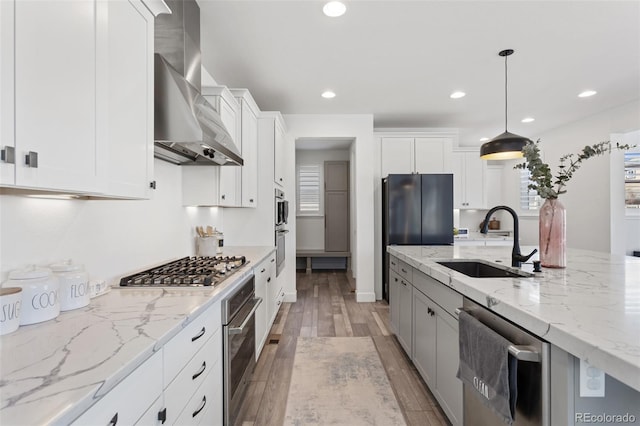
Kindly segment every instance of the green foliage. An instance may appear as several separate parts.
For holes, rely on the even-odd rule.
[[[584,160],[610,152],[614,149],[627,150],[633,147],[627,144],[623,145],[617,143],[613,147],[611,142],[607,141],[585,146],[580,153],[563,155],[560,159],[559,170],[554,179],[549,165],[543,162],[540,157],[540,151],[538,145],[540,141],[529,142],[523,147],[522,151],[526,162],[514,166],[515,169],[528,169],[531,174],[529,189],[535,190],[544,199],[550,198],[555,199],[561,194],[566,193],[565,187],[567,183],[579,168]]]

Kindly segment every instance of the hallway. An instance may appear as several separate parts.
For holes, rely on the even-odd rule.
[[[297,272],[297,303],[284,303],[280,310],[258,362],[242,406],[238,424],[246,426],[282,425],[285,415],[286,403],[291,377],[297,336],[312,337],[351,337],[370,336],[373,340],[403,414],[408,425],[437,426],[448,424],[437,403],[389,330],[388,307],[387,302],[359,303],[355,302],[355,293],[349,284],[345,272],[332,270],[308,274]],[[349,420],[345,418],[345,424],[349,424]]]

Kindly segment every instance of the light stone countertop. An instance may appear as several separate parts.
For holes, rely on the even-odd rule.
[[[62,313],[54,320],[22,327],[13,333],[0,337],[0,425],[68,424],[87,409],[159,349],[203,311],[231,292],[241,279],[252,273],[252,269],[274,251],[275,247],[225,247],[223,255],[243,254],[249,262],[218,286],[212,287],[194,287],[186,288],[114,287],[110,292],[92,299],[88,307]]]
[[[464,295],[573,355],[584,360],[634,389],[640,392],[640,258],[581,250],[568,250],[566,269],[543,268],[542,272],[530,278],[472,278],[435,263],[439,259],[481,259],[507,266],[511,264],[511,247],[491,246],[389,246],[388,252]],[[532,264],[525,264],[522,269],[532,273]],[[529,253],[534,247],[522,247],[522,253]]]

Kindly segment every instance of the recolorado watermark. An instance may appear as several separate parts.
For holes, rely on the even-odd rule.
[[[582,412],[576,412],[575,415],[575,423],[611,424],[630,424],[636,422],[636,416],[628,413],[622,414],[593,413]]]

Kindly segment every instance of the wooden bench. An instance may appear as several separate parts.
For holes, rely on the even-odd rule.
[[[347,270],[351,269],[350,261],[351,263],[351,253],[347,251],[348,252],[327,252],[323,250],[296,250],[296,258],[301,257],[306,258],[306,273],[310,274],[312,270],[311,263],[311,259],[315,257],[346,257],[347,261]]]

